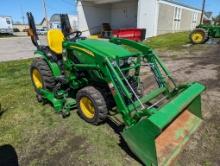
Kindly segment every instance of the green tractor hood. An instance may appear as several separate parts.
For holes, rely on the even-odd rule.
[[[110,42],[107,40],[108,41],[102,40],[91,40],[87,39],[89,40],[82,40],[77,43],[84,47],[90,50],[94,50],[95,52],[99,52],[101,54],[106,56],[107,57],[115,59],[116,57],[120,58],[132,56],[134,53],[131,52],[126,49],[125,48],[118,45]]]

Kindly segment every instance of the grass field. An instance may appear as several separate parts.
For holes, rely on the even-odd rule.
[[[90,164],[95,165],[128,165],[127,161],[131,165],[139,165],[136,161],[127,156],[126,152],[118,145],[119,141],[119,135],[115,133],[111,127],[107,124],[96,127],[90,125],[79,118],[74,110],[69,118],[64,119],[59,115],[55,113],[49,105],[43,106],[37,103],[29,75],[30,60],[24,60],[22,61],[15,61],[3,63],[0,63],[0,101],[1,105],[0,122],[0,146],[3,145],[8,144],[14,147],[18,155],[19,161],[21,165],[70,165],[86,165]]]
[[[177,50],[185,48],[182,46],[190,43],[189,38],[189,32],[180,32],[178,33],[172,34],[172,33],[161,35],[154,37],[151,38],[143,42],[145,43],[153,48],[161,50]]]

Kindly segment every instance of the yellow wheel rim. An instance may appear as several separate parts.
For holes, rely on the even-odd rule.
[[[203,34],[199,32],[195,32],[192,36],[192,38],[193,42],[198,43],[202,42],[203,40]]]
[[[42,78],[40,72],[36,69],[35,68],[32,72],[32,76],[33,82],[36,88],[39,89],[43,88],[43,83]]]
[[[92,119],[95,115],[95,108],[93,102],[87,97],[82,97],[80,101],[80,106],[81,110],[86,117],[90,119]]]

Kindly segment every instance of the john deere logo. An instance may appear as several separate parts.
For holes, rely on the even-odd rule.
[[[95,56],[94,53],[89,50],[87,50],[87,49],[76,46],[72,46],[70,47],[84,52],[89,55],[94,57]]]

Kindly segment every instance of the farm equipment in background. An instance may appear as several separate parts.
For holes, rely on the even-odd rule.
[[[101,38],[111,38],[112,36],[112,29],[110,24],[108,23],[103,23],[101,29],[102,27],[101,34]]]
[[[196,27],[196,28],[190,35],[190,41],[194,44],[203,44],[207,42],[210,38],[220,38],[220,26],[214,25],[204,25],[200,24],[200,25]]]
[[[146,33],[146,29],[134,28],[129,28],[125,29],[117,29],[112,31],[112,36],[115,37],[119,38],[123,38],[136,41],[139,42],[144,40],[145,38]]]
[[[110,24],[108,23],[103,23],[102,25],[102,29],[100,37],[102,38],[106,38],[108,39],[114,37],[118,38],[122,38],[131,40],[139,42],[144,40],[145,38],[146,33],[146,29],[136,28],[128,28],[116,29],[112,29]]]
[[[205,12],[206,0],[203,0],[202,7],[202,11],[200,20],[200,24],[196,27],[196,29],[191,32],[189,37],[191,42],[191,43],[196,44],[203,44],[207,42],[210,38],[220,38],[220,25],[209,25],[204,24],[204,18]]]
[[[146,165],[155,165],[168,163],[172,161],[177,155],[190,136],[196,129],[200,125],[202,116],[201,109],[201,94],[205,89],[204,85],[197,83],[190,83],[183,85],[177,85],[169,72],[160,59],[151,48],[145,45],[131,40],[116,38],[112,38],[107,41],[82,38],[79,31],[73,32],[69,28],[69,22],[65,20],[65,15],[61,15],[63,33],[59,30],[54,29],[48,31],[48,46],[43,46],[38,44],[38,39],[32,13],[27,13],[30,27],[29,33],[34,44],[37,48],[35,54],[36,58],[33,60],[30,71],[31,77],[36,93],[39,102],[50,103],[54,108],[56,112],[60,113],[65,117],[69,115],[72,109],[77,108],[80,117],[89,123],[97,125],[103,122],[108,118],[112,120],[117,126],[123,126],[121,134],[132,152]],[[151,81],[155,82],[155,86],[151,86]]]

